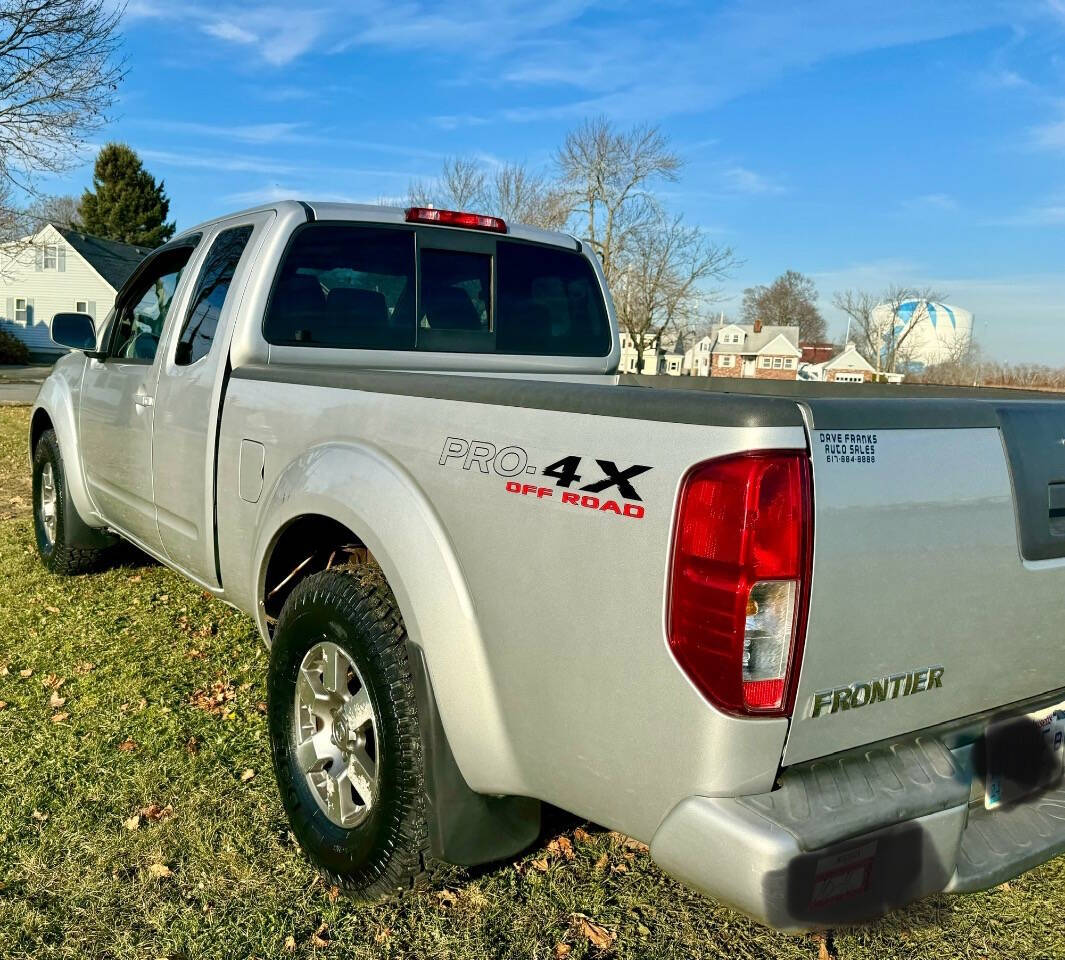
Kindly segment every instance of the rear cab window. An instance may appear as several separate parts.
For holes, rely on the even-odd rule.
[[[270,344],[333,348],[596,357],[606,356],[611,350],[611,332],[602,290],[592,265],[579,252],[516,239],[442,228],[359,224],[316,221],[297,228],[282,259],[263,324],[263,334]]]

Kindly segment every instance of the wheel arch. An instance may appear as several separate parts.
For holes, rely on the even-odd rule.
[[[320,445],[298,456],[281,471],[261,509],[253,546],[255,614],[262,636],[269,640],[274,597],[268,596],[295,567],[316,552],[316,557],[278,592],[287,592],[306,574],[325,567],[324,555],[342,547],[363,550],[379,564],[396,598],[411,644],[424,659],[428,686],[432,690],[445,736],[464,779],[475,792],[487,794],[524,794],[528,792],[516,760],[470,592],[457,557],[438,514],[416,482],[396,461],[373,447],[346,443]],[[328,550],[318,551],[318,541],[328,543]]]

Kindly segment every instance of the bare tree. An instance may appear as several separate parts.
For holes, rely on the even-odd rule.
[[[822,343],[827,335],[826,324],[817,306],[818,295],[814,281],[809,277],[793,270],[788,270],[768,286],[761,285],[744,290],[741,312],[742,321],[751,324],[759,322],[765,325],[798,326],[800,343]]]
[[[75,162],[88,136],[103,125],[126,69],[117,59],[120,40],[118,29],[123,8],[105,0],[0,0],[0,183],[33,194],[37,175],[62,171]]]
[[[667,215],[652,192],[660,181],[676,181],[681,162],[658,127],[641,125],[621,132],[603,117],[585,122],[567,136],[557,158],[563,188],[568,192],[573,211],[570,220],[575,232],[596,251],[617,307],[619,324],[630,337],[637,353],[637,369],[642,371],[644,351],[661,343],[664,336],[681,337],[690,334],[703,308],[717,296],[717,291],[707,286],[722,280],[736,263],[732,250],[709,242],[697,227],[686,225],[681,218]]]
[[[505,163],[490,171],[476,159],[460,157],[446,160],[437,179],[429,182],[415,180],[408,189],[408,202],[412,205],[476,211],[502,217],[507,220],[550,229],[559,229],[564,226],[569,216],[566,193],[544,175],[531,170],[524,163]]]
[[[557,157],[563,186],[568,192],[581,235],[597,254],[611,289],[626,266],[627,253],[642,233],[663,217],[659,205],[650,191],[657,181],[676,181],[682,160],[670,149],[666,138],[656,126],[639,125],[628,131],[618,131],[604,116],[587,121],[567,135]]]
[[[893,284],[880,297],[863,291],[849,290],[836,293],[833,298],[833,304],[850,318],[850,338],[864,358],[876,367],[878,377],[881,372],[895,372],[900,364],[904,366],[912,360],[915,343],[912,336],[918,325],[916,312],[903,317],[903,305],[912,301],[934,301],[943,299],[943,295],[936,290]]]
[[[698,228],[684,224],[682,216],[663,217],[645,224],[631,235],[622,264],[615,270],[616,278],[613,291],[619,324],[631,338],[637,354],[636,369],[642,372],[645,350],[659,346],[667,335],[679,339],[692,335],[703,318],[705,306],[719,297],[719,290],[706,286],[726,277],[735,263],[731,249],[710,243]]]

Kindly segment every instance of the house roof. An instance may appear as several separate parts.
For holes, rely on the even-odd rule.
[[[53,228],[67,241],[73,249],[95,269],[105,281],[117,291],[149,252],[150,248],[131,245],[96,237],[70,228],[52,224]]]
[[[824,370],[835,369],[861,370],[875,373],[875,368],[858,352],[854,344],[848,344],[846,348],[839,354],[821,365]]]
[[[753,325],[741,324],[729,324],[713,331],[714,341],[712,352],[716,354],[741,354],[746,355],[759,354],[779,338],[783,338],[783,343],[775,344],[772,352],[789,353],[795,356],[800,356],[801,352],[798,346],[799,330],[798,326],[763,326],[759,332],[755,333]],[[743,344],[721,343],[720,334],[725,330],[741,330],[745,335]]]

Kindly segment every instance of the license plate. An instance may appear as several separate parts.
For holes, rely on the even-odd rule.
[[[986,766],[984,805],[989,810],[1015,802],[1033,793],[1058,784],[1062,779],[1065,768],[1065,703],[1017,717],[1012,717],[989,725],[985,734]]]

